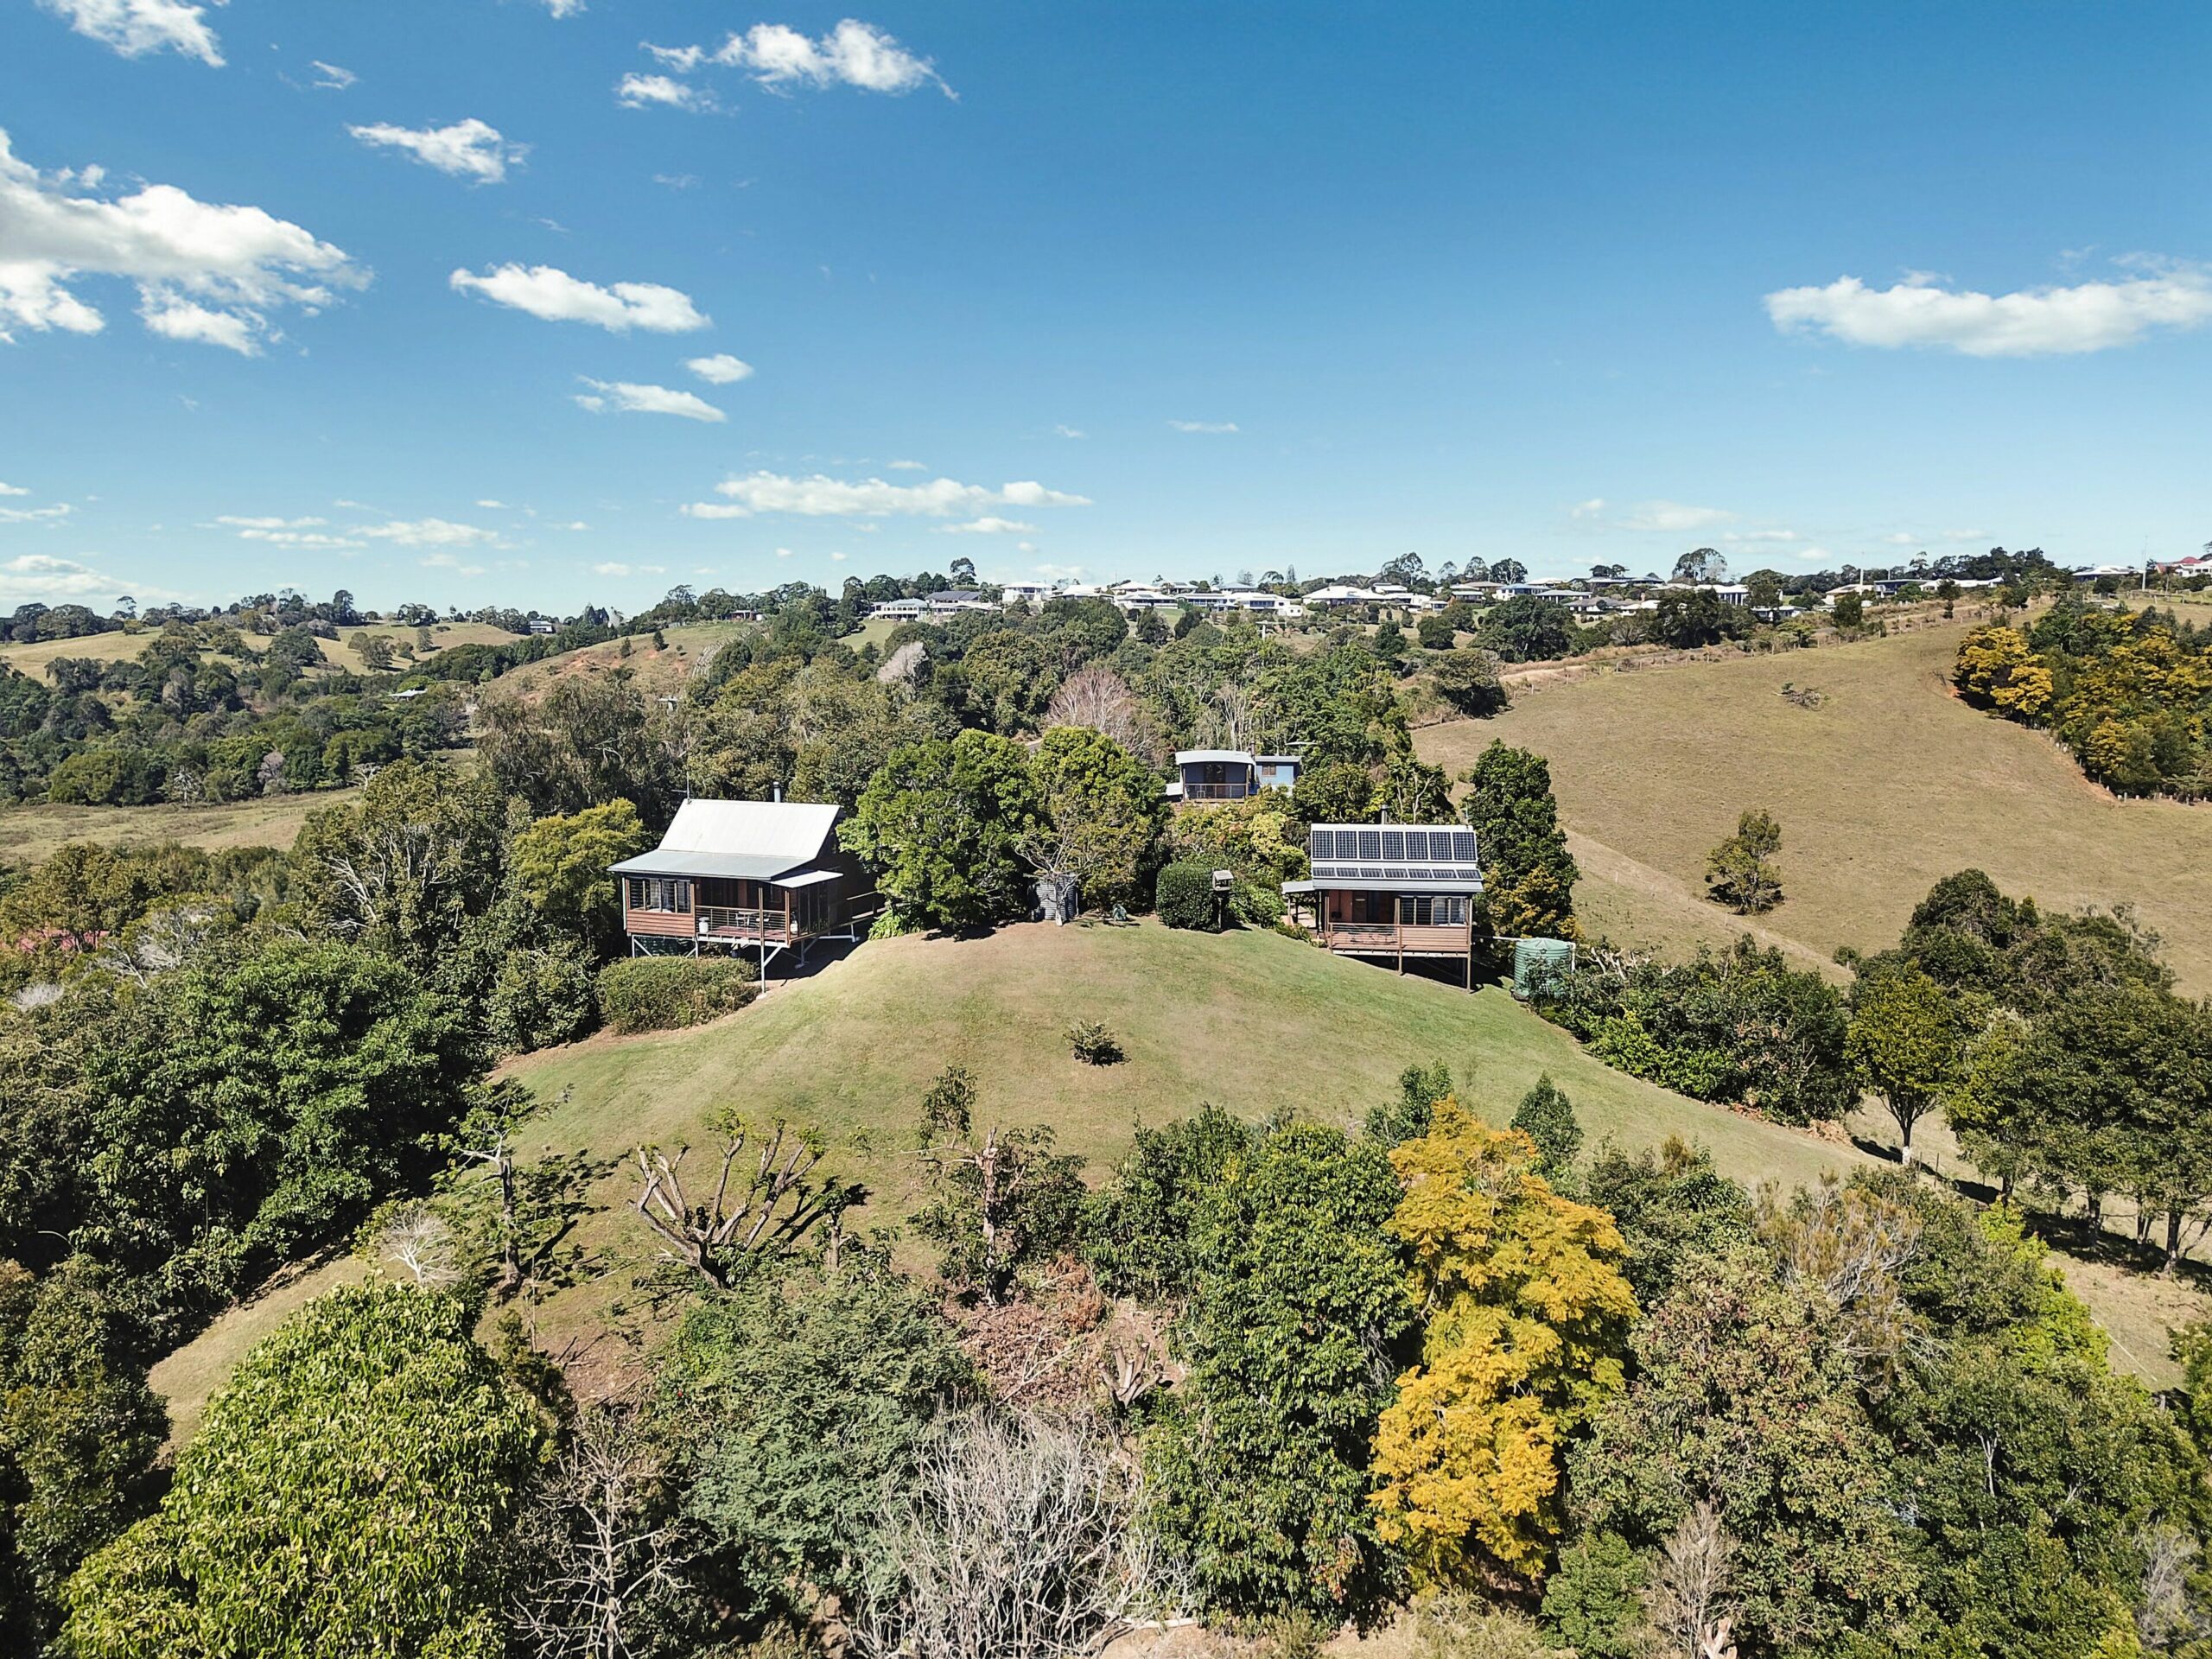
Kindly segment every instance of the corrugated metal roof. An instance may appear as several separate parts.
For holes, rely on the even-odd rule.
[[[1177,752],[1174,758],[1176,766],[1193,764],[1229,763],[1253,764],[1254,757],[1249,752],[1212,749],[1195,749]]]
[[[764,880],[815,861],[822,855],[840,811],[834,804],[691,799],[683,803],[658,849],[611,868],[616,874],[693,874]]]
[[[610,873],[620,875],[688,876],[772,881],[794,868],[793,861],[783,857],[715,853],[693,849],[661,848],[610,867]]]

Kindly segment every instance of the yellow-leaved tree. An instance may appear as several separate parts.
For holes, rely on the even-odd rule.
[[[1452,1096],[1436,1104],[1431,1132],[1390,1154],[1404,1192],[1389,1229],[1407,1245],[1413,1262],[1409,1288],[1424,1324],[1421,1362],[1399,1377],[1395,1401],[1382,1412],[1374,1446],[1375,1503],[1382,1536],[1405,1549],[1423,1585],[1464,1583],[1486,1561],[1522,1575],[1538,1572],[1562,1524],[1560,1474],[1564,1442],[1623,1385],[1623,1357],[1637,1300],[1620,1268],[1626,1246],[1611,1215],[1561,1196],[1534,1172],[1537,1150],[1525,1134],[1490,1128]]]

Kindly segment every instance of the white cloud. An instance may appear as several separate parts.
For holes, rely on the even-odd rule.
[[[93,169],[44,176],[13,155],[6,132],[0,129],[0,343],[10,340],[10,327],[92,334],[105,327],[103,316],[67,286],[80,276],[109,276],[134,281],[146,326],[165,337],[219,344],[251,355],[276,334],[266,315],[278,307],[295,304],[312,313],[332,302],[332,286],[361,286],[368,278],[341,250],[257,207],[204,203],[174,186],[149,185],[115,200],[67,193],[73,183],[97,183]]]
[[[906,51],[890,34],[849,17],[817,40],[784,24],[757,24],[743,34],[733,34],[709,56],[714,63],[744,70],[762,85],[778,88],[796,85],[824,87],[841,85],[878,92],[905,93],[931,82],[952,95],[929,60]],[[663,62],[688,68],[710,58],[701,48],[651,48]]]
[[[418,563],[423,568],[451,569],[466,577],[480,576],[486,573],[486,566],[465,563],[450,553],[440,552],[423,556]]]
[[[31,493],[28,488],[12,486],[0,481],[0,496],[24,496]]]
[[[11,605],[33,601],[46,602],[110,601],[126,594],[160,600],[181,599],[184,595],[118,578],[75,561],[43,555],[25,555],[0,563],[0,603]]]
[[[251,321],[239,314],[214,309],[181,296],[169,296],[142,304],[141,317],[149,332],[173,340],[216,345],[248,356],[256,354],[258,347]]]
[[[110,46],[124,57],[137,57],[170,48],[213,67],[224,65],[217,36],[206,22],[204,6],[181,0],[40,0],[46,9],[69,22],[74,31]]]
[[[507,504],[495,499],[480,499],[474,504],[478,508],[487,510],[510,510]]]
[[[1604,498],[1591,498],[1574,505],[1570,511],[1570,517],[1578,519],[1594,518],[1603,514],[1608,504]]]
[[[609,383],[579,376],[583,384],[594,388],[595,394],[578,394],[575,400],[580,406],[594,412],[614,411],[671,415],[705,423],[722,423],[726,418],[725,413],[690,391],[654,385],[632,383]]]
[[[915,460],[905,459],[895,459],[887,463],[887,469],[907,472],[929,471],[926,464]]]
[[[327,520],[318,517],[286,518],[222,515],[213,520],[214,525],[235,530],[240,538],[295,550],[329,551],[359,550],[366,544],[343,533],[327,533]]]
[[[593,574],[612,577],[626,577],[632,574],[632,569],[627,563],[611,562],[594,564],[591,568]]]
[[[388,124],[350,126],[350,134],[366,146],[400,149],[421,162],[448,175],[486,184],[503,181],[509,164],[520,164],[528,147],[508,143],[496,128],[474,117],[442,128],[409,129]]]
[[[582,14],[586,9],[585,0],[542,0],[550,16],[556,19],[564,19]]]
[[[741,512],[702,513],[690,509],[694,517],[742,516],[742,512],[782,512],[806,516],[873,517],[902,514],[943,517],[1005,505],[1028,507],[1088,505],[1088,498],[1050,490],[1035,481],[1009,482],[995,491],[942,477],[925,484],[903,486],[873,478],[855,482],[815,474],[803,479],[763,471],[727,480],[715,486],[717,493],[730,499]]]
[[[50,524],[57,523],[69,516],[73,510],[67,504],[56,504],[44,507],[26,509],[0,507],[0,524],[42,523]]]
[[[1014,534],[1035,533],[1039,526],[995,516],[986,515],[969,522],[941,527],[941,533]]]
[[[498,531],[434,518],[415,521],[391,521],[381,525],[356,527],[353,534],[408,547],[436,547],[497,545],[500,540]]]
[[[793,556],[793,550],[784,547],[779,547],[773,550],[778,558],[788,558]]]
[[[717,385],[733,384],[750,378],[755,372],[752,366],[731,354],[723,353],[687,359],[684,365],[691,373],[703,380]]]
[[[550,525],[550,528],[572,532],[586,532],[591,527],[584,521],[578,520]]]
[[[1084,438],[1088,435],[1084,430],[1065,424],[1056,424],[1052,429],[1054,434],[1065,439],[1077,440]]]
[[[1679,533],[1707,528],[1732,519],[1736,515],[1727,510],[1694,505],[1665,499],[1655,499],[1637,505],[1611,523],[1611,528],[1644,532]],[[1602,501],[1592,501],[1575,510],[1575,516],[1587,518],[1605,510]]]
[[[1796,531],[1783,529],[1724,533],[1719,538],[1722,543],[1730,544],[1772,543],[1793,543],[1801,539]]]
[[[832,562],[845,562],[849,556],[843,551],[832,551],[829,556]]]
[[[1167,423],[1173,429],[1182,433],[1214,435],[1234,434],[1241,429],[1234,422],[1209,422],[1171,419]]]
[[[320,77],[311,84],[319,89],[344,91],[355,85],[359,78],[353,72],[320,60],[310,60],[311,67],[321,73]]]
[[[464,269],[453,271],[449,282],[455,291],[478,293],[493,301],[544,320],[588,322],[619,333],[634,328],[666,333],[689,332],[709,327],[709,321],[681,290],[654,284],[620,282],[605,289],[550,266],[523,267],[511,263],[479,276]]]
[[[721,520],[752,517],[751,508],[734,505],[710,503],[692,503],[684,505],[680,510],[684,516],[701,520]]]
[[[1826,286],[1781,289],[1764,296],[1764,307],[1777,328],[1785,333],[1814,332],[1851,344],[1885,348],[1936,347],[1978,357],[2076,354],[2128,345],[2157,328],[2189,329],[2212,321],[2212,272],[2176,265],[2123,280],[2046,287],[1998,295],[1945,288],[1937,277],[1917,272],[1886,289],[1872,289],[1856,277],[1843,277]]]
[[[657,106],[698,111],[712,109],[714,102],[706,93],[689,84],[666,75],[633,73],[626,73],[615,89],[619,103],[632,110]]]

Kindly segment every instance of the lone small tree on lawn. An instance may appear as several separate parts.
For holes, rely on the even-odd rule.
[[[1983,1005],[1978,997],[1941,985],[1910,960],[1876,959],[1865,963],[1851,996],[1852,1017],[1847,1037],[1847,1055],[1869,1088],[1880,1096],[1901,1134],[1901,1162],[1913,1164],[1912,1132],[1915,1122],[1940,1100],[1953,1082]]]
[[[1583,1133],[1567,1096],[1555,1085],[1546,1072],[1522,1100],[1510,1127],[1528,1135],[1537,1151],[1536,1173],[1554,1180],[1568,1170],[1582,1143]]]
[[[1736,833],[1708,854],[1707,879],[1710,897],[1742,914],[1762,914],[1774,908],[1784,897],[1778,872],[1769,860],[1781,849],[1782,833],[1778,823],[1764,809],[1752,809],[1741,814]]]

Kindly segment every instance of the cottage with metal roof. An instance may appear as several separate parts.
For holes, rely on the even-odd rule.
[[[1409,957],[1460,961],[1465,982],[1471,990],[1476,927],[1483,887],[1475,832],[1459,825],[1315,824],[1309,832],[1310,879],[1283,884],[1294,918],[1314,933],[1321,946],[1338,954],[1393,960],[1402,973]]]
[[[842,809],[832,804],[693,799],[683,802],[658,849],[609,867],[621,893],[624,923],[633,954],[700,953],[703,947],[758,952],[762,969],[784,951],[793,951],[802,962],[810,945],[823,940],[855,941],[872,914],[868,907],[874,897],[859,862],[838,846],[834,831]]]

